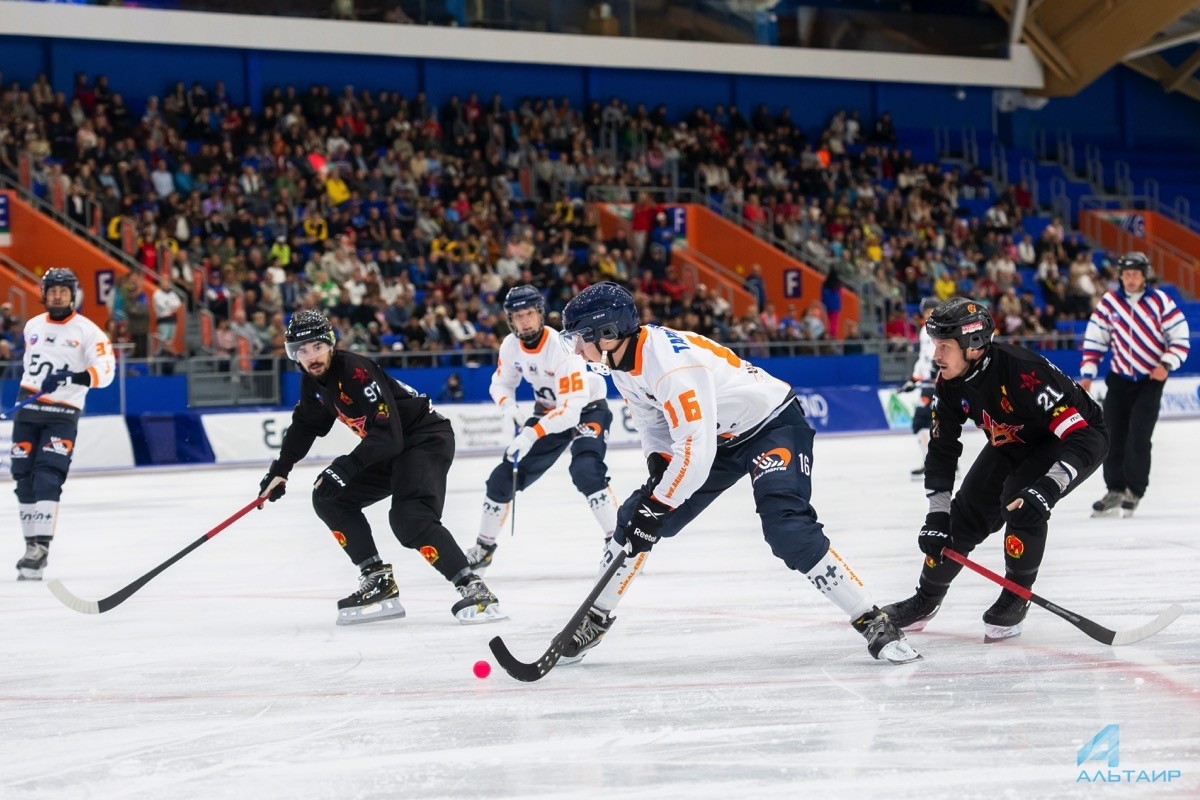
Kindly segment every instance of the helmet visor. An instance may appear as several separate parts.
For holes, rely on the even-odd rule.
[[[320,338],[297,342],[291,342],[285,343],[285,351],[290,359],[297,362],[323,355],[332,348],[326,339]]]

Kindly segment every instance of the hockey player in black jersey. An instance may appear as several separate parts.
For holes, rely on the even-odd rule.
[[[944,546],[966,555],[992,533],[1007,525],[1003,541],[1006,578],[1022,587],[1032,587],[1045,551],[1049,519],[1055,503],[1085,480],[1104,461],[1108,443],[1101,410],[1081,387],[1042,357],[1022,347],[991,342],[995,322],[981,303],[954,297],[938,306],[925,322],[934,343],[934,363],[940,371],[933,403],[931,438],[925,466],[925,487],[930,509],[917,539],[925,560],[915,596],[883,608],[900,628],[919,632],[936,613],[961,565],[940,555]],[[1006,590],[983,615],[986,642],[1019,635],[1029,602]],[[987,434],[988,442],[969,469],[958,492],[951,498],[957,462],[962,453],[961,428],[968,418]]]
[[[396,537],[406,547],[416,551],[457,588],[461,597],[451,611],[463,625],[504,619],[496,597],[470,569],[465,555],[441,521],[449,469],[454,457],[454,435],[450,422],[431,408],[429,398],[386,374],[373,360],[336,349],[331,323],[317,310],[302,310],[292,316],[285,334],[287,355],[298,363],[304,373],[291,424],[284,436],[279,455],[260,483],[260,494],[273,502],[283,497],[289,472],[310,450],[316,438],[328,434],[336,420],[346,424],[362,441],[348,454],[335,458],[313,484],[313,508],[361,573],[359,590],[339,602],[338,625],[404,616],[390,565],[382,562],[363,508],[391,496],[390,525]]]

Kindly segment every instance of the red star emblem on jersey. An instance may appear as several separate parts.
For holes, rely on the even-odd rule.
[[[1017,434],[1024,426],[1020,425],[1010,425],[993,420],[985,409],[982,413],[982,422],[980,426],[986,433],[992,446],[997,447],[1012,443],[1023,443]]]
[[[1033,371],[1026,373],[1019,374],[1020,386],[1024,390],[1032,392],[1038,386],[1042,384],[1042,382]]]
[[[364,368],[355,368],[352,378],[360,383],[365,385],[370,379],[369,373]]]
[[[367,435],[366,426],[366,417],[351,418],[346,415],[339,409],[337,413],[339,420],[348,427],[359,439],[363,438]]]

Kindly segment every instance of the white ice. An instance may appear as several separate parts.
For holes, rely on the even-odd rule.
[[[506,798],[511,797],[784,798],[1200,797],[1200,639],[1196,455],[1200,421],[1162,422],[1155,436],[1152,485],[1135,519],[1089,519],[1090,503],[1104,492],[1098,475],[1056,507],[1037,593],[1113,629],[1138,626],[1177,601],[1190,612],[1152,639],[1122,649],[1103,646],[1043,609],[1032,608],[1020,639],[984,645],[980,617],[999,587],[964,571],[930,629],[910,637],[926,660],[902,667],[874,661],[840,612],[773,557],[762,539],[747,483],[737,486],[677,538],[661,542],[631,589],[608,638],[581,665],[560,667],[536,684],[519,684],[498,669],[481,681],[471,671],[497,633],[526,661],[538,657],[589,590],[601,549],[601,534],[561,463],[518,500],[515,539],[505,531],[488,581],[512,617],[504,623],[464,628],[449,613],[456,593],[418,554],[402,548],[387,529],[384,506],[370,511],[381,552],[395,567],[407,619],[336,628],[335,601],[356,588],[357,572],[313,514],[306,490],[319,465],[298,467],[287,496],[214,537],[111,612],[91,617],[64,608],[40,582],[0,581],[0,798]],[[89,600],[108,595],[170,556],[255,497],[262,467],[71,477],[47,573]],[[817,437],[814,501],[832,541],[882,604],[909,596],[920,571],[914,536],[924,516],[924,492],[907,475],[919,460],[912,436]],[[454,463],[445,520],[461,544],[474,542],[484,478],[496,461],[476,456]],[[1081,746],[1108,724],[1120,725],[1119,766],[1076,760]],[[613,486],[624,496],[645,478],[636,450],[612,452]],[[4,552],[14,563],[22,550],[13,500],[8,501]],[[1158,778],[1158,783],[1100,787],[1077,781],[1087,775]],[[1003,571],[999,535],[975,551],[978,561]],[[983,441],[972,433],[968,458]]]

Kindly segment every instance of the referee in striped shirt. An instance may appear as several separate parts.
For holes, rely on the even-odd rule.
[[[1116,263],[1121,286],[1105,294],[1091,315],[1085,333],[1079,385],[1088,392],[1105,352],[1111,350],[1112,356],[1103,408],[1111,444],[1102,470],[1107,489],[1105,497],[1093,504],[1094,516],[1114,515],[1119,507],[1123,516],[1132,516],[1149,483],[1151,438],[1159,413],[1160,403],[1167,375],[1181,366],[1189,353],[1189,328],[1185,317],[1166,293],[1146,286],[1151,264],[1142,252],[1131,252],[1120,257]]]

